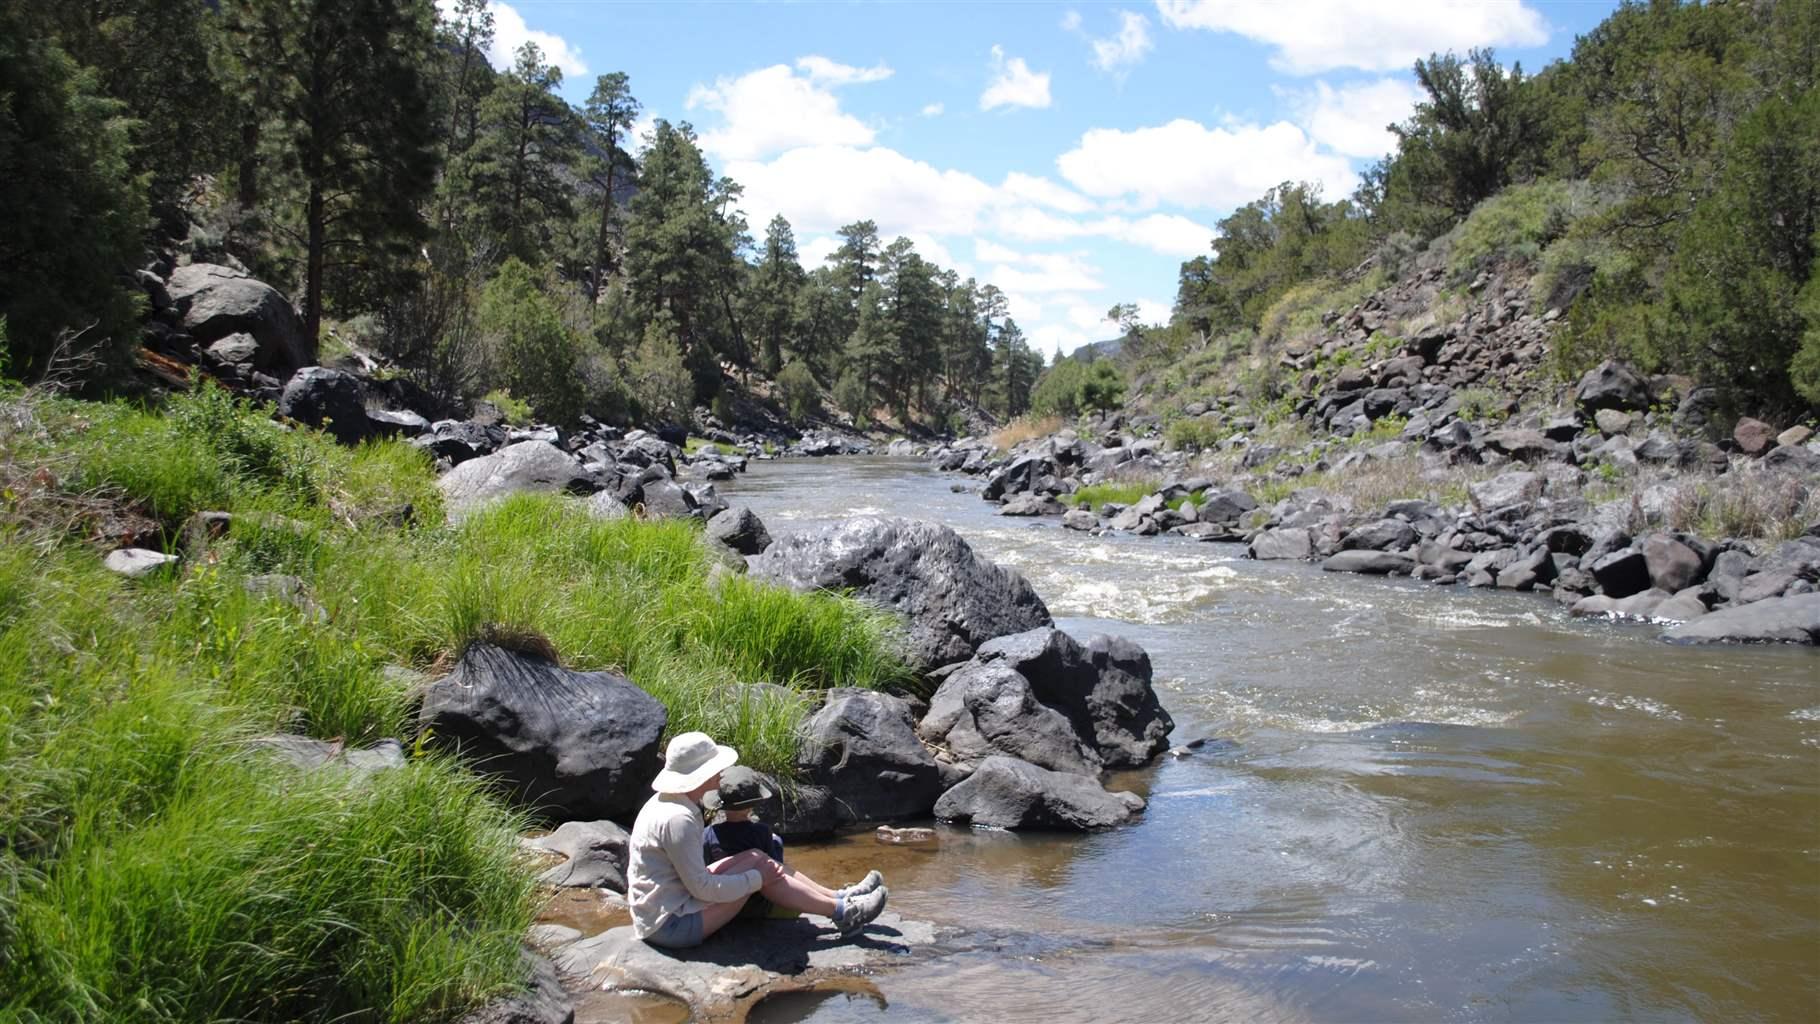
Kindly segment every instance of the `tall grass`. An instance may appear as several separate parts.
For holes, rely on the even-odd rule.
[[[988,440],[998,451],[1005,452],[1025,441],[1049,435],[1061,429],[1064,421],[1058,416],[1037,417],[1026,416],[1013,420],[988,436]]]
[[[520,982],[518,948],[534,907],[534,885],[515,843],[524,823],[460,764],[431,756],[360,779],[335,766],[306,773],[249,752],[248,738],[280,730],[358,745],[412,729],[412,686],[388,667],[445,668],[472,640],[504,634],[545,637],[572,668],[619,668],[667,705],[672,732],[700,727],[742,748],[746,762],[789,775],[807,688],[897,684],[907,675],[883,615],[835,596],[798,596],[735,577],[711,582],[699,528],[683,523],[599,522],[564,496],[517,497],[445,526],[429,462],[409,445],[338,447],[315,432],[277,429],[262,411],[208,390],[159,410],[0,396],[0,728],[0,1021],[436,1021]],[[93,509],[133,509],[156,520],[174,549],[183,523],[199,509],[228,510],[232,528],[168,575],[127,582],[102,569],[98,552],[14,484]],[[291,581],[251,586],[268,573]]]
[[[1151,479],[1130,479],[1109,481],[1087,485],[1066,496],[1063,500],[1074,507],[1097,511],[1108,503],[1130,505],[1157,491],[1161,482]]]

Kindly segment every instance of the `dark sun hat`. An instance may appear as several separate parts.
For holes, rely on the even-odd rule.
[[[723,772],[718,790],[721,807],[728,809],[741,809],[754,806],[770,798],[774,793],[759,773],[745,766],[735,766]]]

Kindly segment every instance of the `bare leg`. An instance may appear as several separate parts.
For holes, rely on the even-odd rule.
[[[750,898],[748,894],[732,901],[710,904],[703,909],[703,938],[710,936],[735,919]],[[769,861],[769,857],[755,851],[722,859],[709,866],[709,872],[717,874],[733,874],[760,868],[757,859]]]

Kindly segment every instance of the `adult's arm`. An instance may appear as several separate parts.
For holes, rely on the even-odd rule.
[[[708,903],[727,903],[762,889],[763,879],[757,870],[728,874],[715,874],[708,871],[704,858],[702,827],[689,816],[678,815],[667,823],[662,836],[663,846],[680,880],[694,897]]]

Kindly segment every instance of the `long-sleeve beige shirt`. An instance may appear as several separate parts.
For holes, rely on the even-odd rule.
[[[711,904],[729,902],[760,890],[763,878],[758,871],[716,875],[709,872],[703,858],[704,821],[700,807],[681,794],[656,794],[642,807],[630,835],[627,894],[636,934],[642,939],[656,932],[671,916],[693,913]]]

